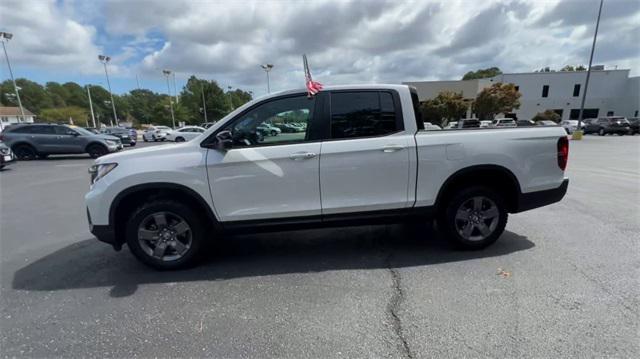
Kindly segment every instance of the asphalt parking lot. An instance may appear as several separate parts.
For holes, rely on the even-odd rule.
[[[304,357],[640,357],[640,136],[586,136],[583,141],[572,141],[568,173],[572,181],[566,198],[559,204],[511,216],[505,234],[494,246],[479,252],[453,252],[428,226],[378,226],[236,236],[215,248],[200,267],[178,272],[156,272],[138,263],[125,249],[119,253],[92,238],[87,228],[83,197],[88,188],[87,167],[93,162],[85,157],[55,157],[44,161],[20,162],[0,173],[0,215],[1,324],[0,349],[3,356],[56,357]]]

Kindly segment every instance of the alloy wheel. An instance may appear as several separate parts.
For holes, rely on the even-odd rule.
[[[489,198],[484,196],[475,196],[463,202],[456,212],[455,219],[455,228],[459,235],[466,240],[471,241],[482,241],[491,235],[495,230],[499,221],[500,213],[495,202]]]
[[[191,227],[184,219],[176,214],[169,212],[157,212],[149,215],[143,219],[138,227],[138,241],[143,251],[149,256],[162,261],[174,261],[180,259],[187,253],[191,246],[193,240]]]

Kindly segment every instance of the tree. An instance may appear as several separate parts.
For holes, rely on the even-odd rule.
[[[467,109],[467,105],[461,93],[459,93],[448,91],[441,91],[435,98],[422,102],[421,109],[423,121],[439,125],[444,126],[452,119],[458,119],[463,117]]]
[[[559,122],[561,118],[559,114],[558,115],[555,111],[548,109],[543,112],[540,112],[535,115],[532,119],[532,121],[536,122],[543,121],[552,121],[557,123]]]
[[[520,105],[519,99],[522,95],[516,90],[514,85],[510,83],[506,84],[500,83],[496,83],[491,86],[483,89],[477,96],[473,106],[474,107],[474,111],[480,120],[492,120],[497,114],[510,112],[514,109],[518,109]]]
[[[69,124],[69,120],[72,119],[75,124],[81,126],[85,126],[88,118],[88,111],[82,108],[74,106],[70,106],[66,107],[56,108],[43,109],[38,117],[38,121],[47,122],[64,123]]]
[[[475,71],[470,71],[465,74],[462,79],[463,80],[480,79],[493,77],[497,75],[502,74],[502,71],[497,67],[492,67],[484,69],[480,69],[474,72]]]
[[[575,66],[575,67],[571,65],[567,65],[560,69],[561,72],[565,72],[582,71],[586,71],[586,68],[582,65]]]

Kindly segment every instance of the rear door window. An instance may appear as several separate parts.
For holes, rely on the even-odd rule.
[[[330,123],[332,139],[355,138],[362,137],[381,136],[399,131],[403,129],[402,123],[398,121],[393,97],[390,92],[379,91],[354,91],[352,92],[337,92],[331,93],[331,118]]]

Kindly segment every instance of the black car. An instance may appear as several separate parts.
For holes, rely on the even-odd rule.
[[[596,133],[601,136],[608,134],[617,134],[622,136],[631,132],[630,124],[625,117],[614,116],[610,117],[605,117],[599,118],[595,120],[590,121],[584,128],[584,134]]]
[[[630,130],[632,135],[639,134],[640,132],[640,117],[632,117],[634,118],[629,118],[628,120],[630,124]]]
[[[1,141],[0,142],[0,169],[1,169],[15,160],[15,158],[10,148],[7,146]]]
[[[101,130],[101,134],[102,133],[108,134],[119,138],[123,145],[136,146],[136,138],[132,137],[130,133],[129,129],[120,127],[108,127]]]

